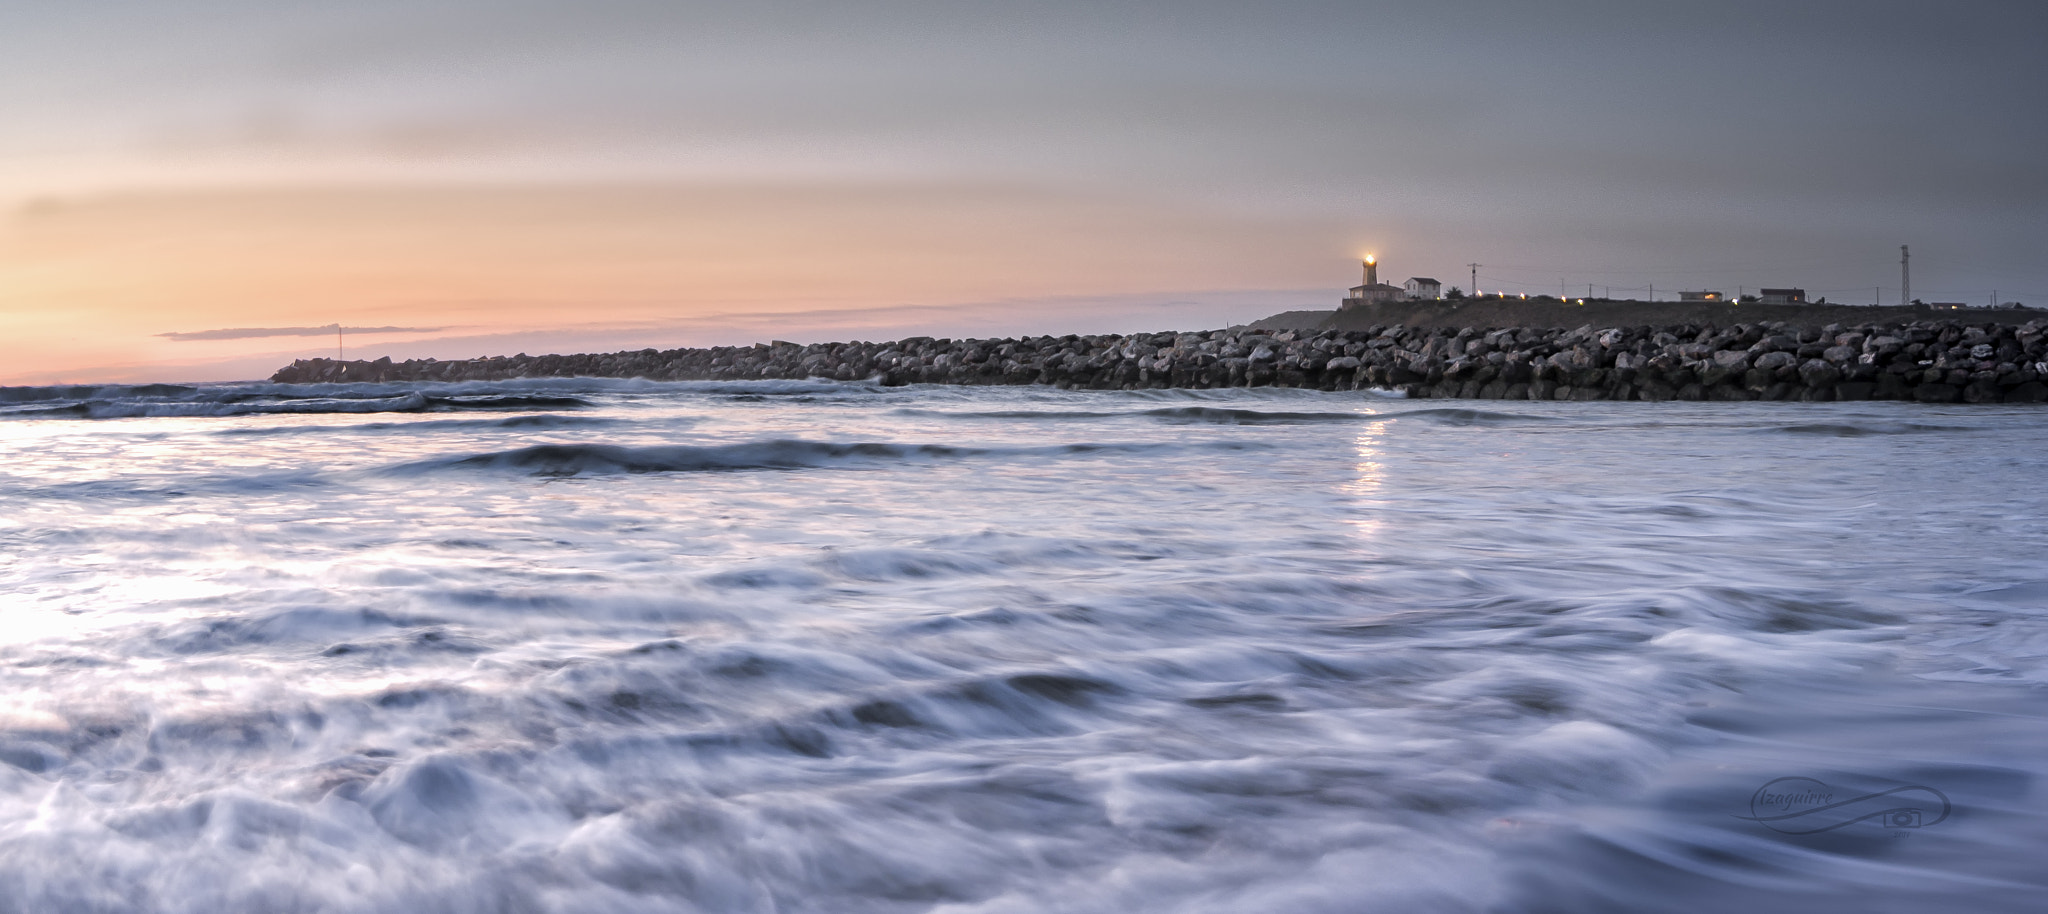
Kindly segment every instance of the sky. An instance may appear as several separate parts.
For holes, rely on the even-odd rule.
[[[453,0],[9,1],[0,7],[0,384],[254,379],[301,357],[346,355],[438,358],[740,343],[1216,328],[1287,310],[1334,307],[1371,251],[1385,280],[1427,276],[1488,291],[1670,297],[1676,290],[1800,286],[1836,302],[1897,304],[1899,245],[1912,245],[1913,297],[1935,301],[2048,303],[2048,5],[2034,2],[1210,2],[860,3]]]

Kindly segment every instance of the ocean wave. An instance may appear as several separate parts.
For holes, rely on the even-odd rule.
[[[494,419],[426,419],[410,421],[377,422],[343,425],[278,425],[221,429],[213,434],[236,437],[253,436],[290,436],[306,433],[354,433],[394,431],[408,433],[477,430],[546,430],[550,429],[610,427],[625,424],[627,420],[605,417],[541,413]],[[679,420],[669,419],[671,425]]]
[[[1415,419],[1448,426],[1473,426],[1530,423],[1545,423],[1559,421],[1556,417],[1548,416],[1496,412],[1465,408],[1428,408],[1381,414],[1373,418],[1386,419]]]
[[[2046,429],[1997,409],[1966,420],[1922,406],[1839,404],[1397,404],[1355,392],[1078,391],[926,387],[831,395],[567,380],[470,384],[240,385],[159,391],[160,402],[234,404],[425,397],[582,397],[598,409],[18,425],[0,483],[9,701],[0,706],[0,815],[31,825],[0,832],[0,912],[120,909],[254,911],[716,910],[793,912],[1678,909],[2030,910],[2038,906],[2044,730],[2037,726],[2048,574],[2036,474]],[[1747,820],[1755,790],[1787,774],[1845,783],[1840,768],[1941,789],[1960,816],[1889,834],[1869,822],[1818,845]],[[1816,441],[1790,423],[1872,427],[1910,420],[1972,426],[1974,436]],[[85,401],[53,397],[0,405],[52,409]]]
[[[97,419],[189,417],[230,417],[260,415],[354,414],[578,409],[594,405],[591,401],[575,396],[526,394],[434,395],[413,391],[390,396],[292,398],[260,393],[239,394],[210,398],[163,399],[159,398],[90,399],[61,405],[0,409],[0,418],[72,418]]]
[[[332,477],[320,471],[289,470],[269,473],[215,473],[115,475],[106,478],[26,485],[7,493],[28,499],[58,502],[101,500],[137,500],[147,502],[203,496],[251,497],[324,487],[334,482]]]
[[[871,442],[843,443],[789,439],[714,445],[629,446],[605,444],[544,444],[502,451],[446,457],[404,464],[385,471],[390,474],[405,475],[452,470],[510,470],[537,476],[559,477],[592,475],[798,469],[874,466],[986,456],[1067,456],[1096,453],[1154,451],[1181,447],[1169,444],[1087,443],[1008,448]],[[1219,442],[1200,446],[1227,449],[1242,449],[1250,446]]]
[[[1366,421],[1375,418],[1368,414],[1341,412],[1313,412],[1267,411],[1249,409],[1193,406],[1148,410],[1143,415],[1169,420],[1237,425],[1286,424]]]
[[[1969,431],[1958,427],[1921,424],[1917,423],[1810,423],[1776,426],[1758,430],[1765,433],[1847,438],[1877,436]]]
[[[905,392],[905,388],[888,388],[873,380],[840,381],[818,378],[803,380],[777,379],[649,382],[659,384],[664,390],[685,392],[773,397],[786,396],[893,393]]]
[[[876,443],[839,444],[798,440],[780,440],[729,445],[696,446],[682,445],[637,447],[595,444],[550,444],[408,464],[401,470],[466,469],[517,470],[541,476],[811,468],[838,465],[951,458],[983,453],[980,449],[930,445],[907,446]]]
[[[143,385],[67,385],[36,387],[19,386],[13,387],[0,387],[0,404],[43,402],[54,400],[78,400],[181,396],[195,393],[200,388],[171,384],[147,384]]]
[[[1119,411],[1047,410],[1010,410],[964,411],[936,410],[917,408],[902,408],[890,411],[890,415],[919,417],[961,419],[1025,419],[1056,420],[1112,418],[1140,415],[1142,413]]]
[[[1368,421],[1377,417],[1368,414],[1343,412],[1297,412],[1202,406],[1182,406],[1132,411],[1041,410],[955,411],[908,408],[891,411],[893,415],[945,418],[1012,420],[1072,420],[1134,418],[1162,419],[1177,422],[1237,425],[1289,424]]]
[[[805,401],[811,398],[869,397],[892,390],[867,382],[761,380],[702,382],[657,382],[640,379],[578,378],[533,378],[495,381],[280,384],[264,382],[200,385],[74,385],[0,388],[0,419],[82,419],[239,417],[268,415],[553,410],[580,409],[596,406],[592,396],[625,401],[693,394],[731,401]]]
[[[909,407],[891,411],[891,415],[960,419],[1020,420],[1072,420],[1146,418],[1182,423],[1202,423],[1232,425],[1271,425],[1384,421],[1394,419],[1414,419],[1455,426],[1488,425],[1559,421],[1554,417],[1448,407],[1419,409],[1384,413],[1270,410],[1235,407],[1198,405],[1165,407],[1140,410],[1008,410],[962,411],[924,409]]]
[[[65,418],[92,418],[91,410],[87,404],[78,403],[59,406],[43,406],[20,408],[0,409],[0,418],[27,418],[42,419]]]

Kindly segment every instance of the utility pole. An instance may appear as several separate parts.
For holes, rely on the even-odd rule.
[[[1470,292],[1476,297],[1480,295],[1476,278],[1476,270],[1481,266],[1477,262],[1468,264],[1470,271],[1470,280],[1472,288]]]
[[[1654,302],[1654,285],[1652,282],[1648,287],[1648,300]]]
[[[337,361],[344,361],[343,336],[343,328],[338,322],[335,326],[337,334]]]
[[[1907,245],[1901,245],[1901,305],[1907,305],[1911,303],[1910,288],[1909,253]]]

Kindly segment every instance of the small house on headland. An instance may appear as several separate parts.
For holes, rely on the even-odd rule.
[[[1680,302],[1721,302],[1725,301],[1724,293],[1717,291],[1682,291],[1678,293]]]
[[[1759,301],[1764,304],[1803,304],[1807,303],[1805,290],[1798,288],[1764,288],[1759,291]]]
[[[1411,300],[1434,300],[1442,298],[1442,284],[1434,278],[1420,277],[1412,277],[1404,283],[1405,297]]]

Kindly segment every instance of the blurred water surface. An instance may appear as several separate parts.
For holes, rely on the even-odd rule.
[[[1255,390],[1098,393],[776,382],[709,384],[555,380],[485,384],[8,389],[0,406],[0,911],[1163,912],[2039,909],[2048,768],[2048,423],[2038,408],[1857,404],[1423,403],[1352,393]],[[1896,813],[1810,834],[1754,814],[1759,788],[1795,776],[1852,799],[1904,786],[1930,788]]]

